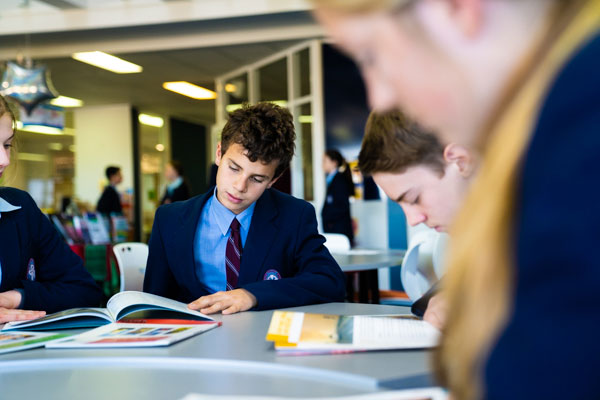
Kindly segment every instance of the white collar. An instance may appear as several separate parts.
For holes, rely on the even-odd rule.
[[[22,208],[20,207],[22,206],[17,206],[13,205],[4,199],[0,197],[0,216],[1,218],[1,213],[14,211]]]

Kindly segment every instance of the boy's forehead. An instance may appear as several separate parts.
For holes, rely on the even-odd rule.
[[[276,159],[268,162],[258,159],[256,161],[252,161],[249,157],[249,151],[241,145],[233,142],[227,149],[223,157],[229,159],[244,169],[252,169],[255,173],[259,173],[265,175],[268,173],[269,177],[273,175],[278,164],[278,160]],[[260,171],[262,172],[255,172]]]
[[[416,183],[420,183],[425,179],[438,175],[432,167],[424,164],[425,165],[418,165],[412,166],[400,172],[379,172],[373,174],[373,178],[385,185],[385,184],[395,186],[401,189]]]

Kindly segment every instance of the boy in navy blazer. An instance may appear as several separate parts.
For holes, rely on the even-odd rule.
[[[217,187],[205,194],[186,201],[162,206],[157,210],[149,245],[149,255],[144,284],[144,291],[190,303],[189,307],[207,314],[218,312],[228,314],[251,309],[259,310],[345,300],[345,286],[343,273],[324,245],[324,238],[318,234],[314,208],[306,202],[270,188],[288,166],[293,155],[295,135],[292,117],[288,110],[269,103],[260,103],[254,106],[246,106],[233,112],[223,130],[221,141],[216,150]]]

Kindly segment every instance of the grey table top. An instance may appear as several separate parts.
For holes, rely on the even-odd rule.
[[[354,249],[347,252],[332,252],[331,254],[344,272],[349,272],[369,270],[397,266],[401,265],[405,251],[404,250],[378,249]]]
[[[262,311],[215,317],[223,322],[223,326],[166,348],[133,349],[88,349],[84,350],[38,349],[0,355],[0,386],[4,394],[11,394],[10,398],[31,398],[42,393],[46,399],[84,398],[90,400],[106,398],[117,399],[140,398],[149,399],[178,399],[191,392],[203,393],[304,396],[326,396],[368,393],[383,390],[380,385],[385,382],[428,373],[428,350],[372,352],[338,355],[306,356],[278,356],[270,343],[264,341],[272,311]],[[331,303],[320,305],[294,308],[301,311],[336,314],[388,314],[409,313],[408,309],[403,307],[347,303]]]

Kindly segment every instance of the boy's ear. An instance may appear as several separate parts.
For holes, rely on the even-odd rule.
[[[218,167],[220,165],[221,157],[222,157],[221,150],[221,144],[220,140],[217,144],[215,159],[215,163]]]
[[[473,172],[476,168],[476,162],[475,158],[470,150],[463,146],[459,145],[455,143],[449,143],[444,149],[443,155],[444,159],[447,164],[454,164],[458,169],[461,175],[466,178],[470,177]]]
[[[482,10],[482,0],[452,0],[452,4],[455,18],[458,23],[461,30],[467,37],[475,37],[481,28],[483,15]]]
[[[280,174],[280,175],[273,179],[271,181],[267,186],[267,188],[271,188],[274,183],[280,178],[282,174]]]

